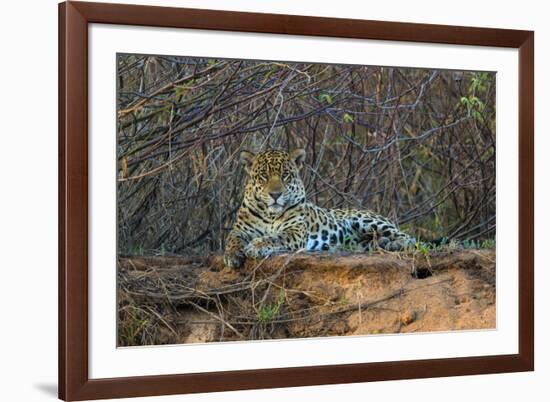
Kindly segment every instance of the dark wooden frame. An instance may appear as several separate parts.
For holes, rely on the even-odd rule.
[[[144,6],[72,2],[59,4],[59,398],[66,400],[75,400],[282,387],[494,373],[534,371],[534,274],[533,270],[534,202],[534,32],[528,31],[325,18]],[[206,373],[98,379],[88,379],[88,86],[88,27],[89,23],[99,23],[320,36],[519,48],[519,222],[521,229],[519,240],[519,354],[508,355],[286,368]]]

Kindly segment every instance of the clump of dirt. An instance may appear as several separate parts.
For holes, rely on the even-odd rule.
[[[495,250],[456,250],[440,252],[403,254],[379,252],[371,254],[333,254],[315,253],[283,255],[260,261],[249,261],[240,269],[225,268],[221,255],[202,258],[164,257],[144,257],[120,258],[118,266],[119,296],[119,345],[131,345],[204,342],[256,339],[277,339],[345,335],[440,331],[496,328],[495,287]]]

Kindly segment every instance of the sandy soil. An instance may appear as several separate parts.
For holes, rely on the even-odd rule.
[[[119,345],[204,342],[253,339],[272,339],[327,336],[482,329],[496,328],[495,289],[495,250],[458,250],[450,252],[432,252],[429,256],[417,254],[406,256],[391,253],[327,255],[319,254],[284,255],[262,261],[249,261],[242,269],[234,270],[223,266],[221,255],[206,258],[156,257],[121,258],[119,262]]]

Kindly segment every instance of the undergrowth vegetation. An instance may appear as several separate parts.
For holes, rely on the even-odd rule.
[[[240,203],[246,177],[237,157],[241,149],[260,151],[270,147],[288,150],[298,147],[307,149],[306,163],[302,173],[309,200],[323,207],[366,208],[389,217],[418,239],[429,240],[444,237],[458,241],[466,248],[492,246],[495,230],[495,84],[495,73],[349,65],[336,65],[120,54],[117,67],[118,245],[120,255],[196,255],[221,252]]]

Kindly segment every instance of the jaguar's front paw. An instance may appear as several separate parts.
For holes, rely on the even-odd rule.
[[[225,266],[232,268],[238,268],[242,266],[243,265],[246,258],[243,254],[239,253],[234,253],[226,252],[224,255],[224,262]]]

